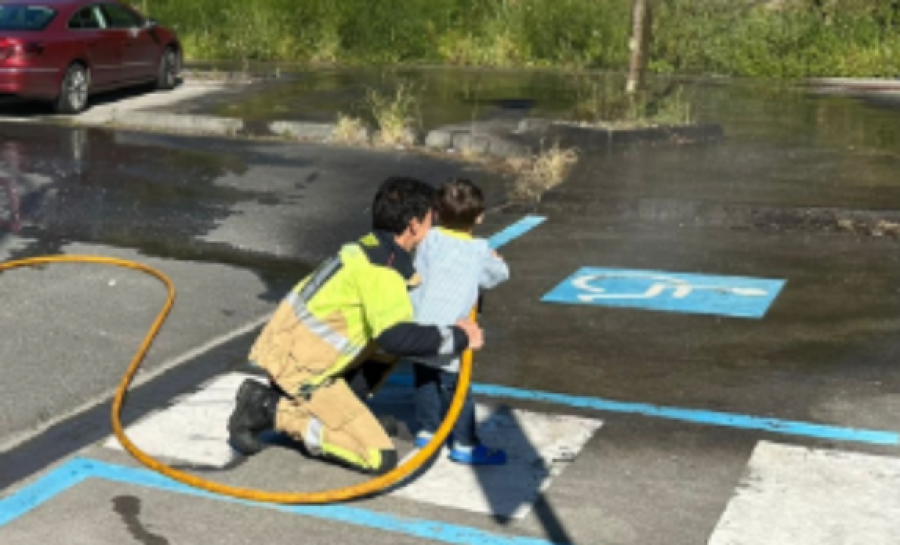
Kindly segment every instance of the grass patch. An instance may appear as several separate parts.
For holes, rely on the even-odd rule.
[[[685,95],[684,87],[680,85],[675,85],[671,92],[657,97],[651,102],[645,103],[643,111],[644,119],[649,123],[655,125],[689,125],[697,123],[692,103]]]
[[[631,95],[625,92],[624,83],[620,83],[619,78],[606,78],[600,79],[584,77],[578,79],[572,87],[572,101],[574,105],[572,109],[571,121],[610,128],[641,128],[645,127],[690,125],[696,123],[692,102],[681,85],[671,83],[661,88],[648,90]]]
[[[368,114],[373,119],[378,130],[376,143],[386,146],[409,146],[415,144],[415,133],[420,117],[418,113],[418,100],[415,87],[409,82],[401,81],[395,88],[393,92],[385,93],[371,88],[367,91],[364,103]]]

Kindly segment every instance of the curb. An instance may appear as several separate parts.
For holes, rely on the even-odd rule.
[[[454,151],[505,158],[529,156],[540,153],[548,145],[557,145],[564,148],[574,148],[589,152],[607,152],[624,145],[669,143],[682,144],[720,141],[724,139],[724,131],[720,125],[710,124],[683,126],[666,126],[629,129],[601,127],[562,122],[539,118],[527,118],[517,122],[505,120],[490,122],[476,122],[466,125],[452,125],[431,131],[425,139],[425,147],[446,152]]]
[[[809,87],[824,89],[838,89],[858,91],[900,91],[900,78],[846,78],[832,77],[830,78],[809,78],[804,80],[804,84]]]
[[[572,123],[540,118],[500,119],[444,126],[423,134],[410,128],[407,147],[423,147],[432,151],[505,159],[531,157],[554,145],[590,153],[609,152],[620,146],[648,144],[683,144],[720,141],[725,138],[722,127],[714,124],[637,128],[612,128]],[[338,124],[295,121],[255,121],[205,115],[177,114],[115,109],[90,112],[70,120],[70,124],[81,126],[113,126],[129,129],[212,136],[274,138],[289,141],[320,143],[355,143],[370,145],[378,138],[378,132],[363,127],[358,135],[344,135],[337,140]]]
[[[215,116],[184,114],[173,114],[141,111],[112,109],[108,111],[90,112],[69,122],[74,125],[90,127],[114,125],[119,128],[156,130],[174,133],[216,136],[279,137],[286,140],[323,142],[329,142],[333,140],[336,124],[288,121],[258,122]],[[360,137],[368,140],[368,133]]]

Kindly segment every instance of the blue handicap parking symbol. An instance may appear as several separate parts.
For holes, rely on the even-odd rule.
[[[556,303],[638,308],[661,311],[720,315],[758,319],[764,316],[784,285],[784,280],[674,273],[667,272],[585,267],[579,270],[544,296],[541,301]]]

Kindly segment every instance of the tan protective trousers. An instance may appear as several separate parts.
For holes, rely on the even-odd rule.
[[[308,400],[300,398],[282,398],[277,408],[275,425],[276,431],[286,434],[295,440],[303,442],[309,452],[316,456],[334,459],[364,471],[377,472],[391,468],[384,468],[386,454],[396,462],[395,447],[375,416],[350,388],[344,378],[339,378],[329,385],[318,388]]]

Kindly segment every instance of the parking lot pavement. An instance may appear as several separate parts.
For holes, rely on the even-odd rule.
[[[5,543],[27,543],[61,531],[76,543],[117,543],[130,536],[152,543],[190,543],[204,538],[217,543],[275,542],[317,542],[542,544],[547,543],[769,543],[772,536],[789,543],[888,543],[897,530],[896,503],[884,496],[898,484],[897,432],[891,421],[893,399],[883,386],[893,381],[888,363],[877,359],[885,342],[872,320],[884,319],[869,306],[889,278],[874,265],[847,287],[856,297],[833,301],[814,295],[840,273],[839,263],[874,263],[884,241],[853,242],[835,235],[802,241],[707,231],[678,232],[679,246],[671,244],[675,233],[583,230],[566,237],[572,226],[551,215],[500,248],[514,270],[514,280],[488,297],[483,320],[491,345],[477,357],[474,389],[486,431],[515,458],[508,468],[468,469],[440,460],[407,486],[375,498],[326,507],[245,504],[197,492],[140,467],[106,437],[37,478],[19,484],[0,506],[7,519],[0,529]],[[128,429],[139,444],[179,467],[217,481],[264,490],[295,491],[328,489],[361,481],[360,476],[307,459],[293,447],[280,443],[249,459],[235,458],[220,442],[239,375],[224,373],[209,377]],[[745,318],[653,309],[541,302],[541,296],[571,276],[574,263],[639,268],[652,260],[663,270],[738,273],[724,263],[756,263],[764,252],[778,257],[766,276],[788,280],[761,317]],[[797,345],[861,343],[856,335],[842,337],[812,324],[822,316],[832,316],[834,327],[868,325],[859,335],[872,344],[868,369],[883,367],[877,384],[858,360],[820,361],[824,352]],[[410,421],[410,376],[401,370],[375,407]],[[643,257],[628,261],[613,251],[626,239],[647,249]],[[521,218],[494,216],[485,231],[494,233]],[[409,433],[401,433],[397,445],[410,452]],[[741,271],[754,278],[762,267]],[[247,373],[238,363],[228,373]],[[797,266],[818,259],[818,267]],[[830,271],[819,280],[814,271]]]
[[[523,219],[523,212],[491,213],[482,232],[487,235],[526,222],[499,250],[512,266],[512,280],[487,295],[482,318],[488,345],[476,357],[473,389],[491,445],[509,449],[514,461],[507,467],[472,470],[439,460],[405,486],[374,498],[328,506],[281,506],[242,503],[188,489],[142,467],[115,446],[103,406],[2,455],[0,470],[6,489],[0,502],[0,542],[30,543],[62,537],[64,543],[227,543],[382,543],[691,545],[698,544],[890,545],[900,531],[898,396],[896,239],[835,227],[840,214],[825,223],[796,221],[821,205],[831,209],[850,195],[853,214],[873,202],[867,187],[881,182],[895,159],[885,157],[857,184],[823,185],[825,196],[783,183],[782,169],[802,168],[774,145],[761,150],[744,142],[729,150],[692,147],[622,156],[618,169],[590,162],[528,213],[544,220]],[[137,390],[128,430],[150,452],[197,475],[238,486],[281,491],[323,490],[359,482],[363,477],[307,458],[294,446],[279,440],[254,458],[236,458],[221,442],[236,383],[249,371],[242,359],[255,335],[235,328],[218,334],[228,342],[206,346]],[[165,261],[200,298],[248,297],[246,286],[258,297],[261,286],[227,267],[201,287],[206,268],[186,272]],[[249,170],[213,175],[212,186],[277,188],[283,173],[262,181],[256,178],[292,152],[253,144]],[[374,405],[406,422],[396,442],[404,455],[410,453],[410,375],[401,369]],[[282,225],[304,220],[304,199],[296,199],[268,218],[262,209],[253,213],[281,243]],[[116,303],[110,301],[65,314],[91,331]],[[247,227],[229,208],[188,238],[195,243],[224,224]],[[73,292],[110,284],[108,276],[81,273],[61,284]],[[316,194],[318,203],[358,198],[362,185],[349,184]],[[322,162],[350,178],[371,172],[367,162],[348,166],[335,155]],[[44,376],[56,377],[47,361],[66,346],[49,343],[45,353],[31,351]],[[192,153],[229,153],[242,144],[186,144]],[[268,237],[236,227],[232,233],[245,247]],[[895,194],[886,191],[879,214],[893,213]],[[69,447],[35,465],[41,453],[61,442]],[[35,248],[18,239],[7,239],[12,253]],[[34,312],[35,299],[19,298],[20,313]],[[281,288],[264,280],[271,307]],[[729,151],[748,160],[728,171]],[[865,164],[862,153],[831,166]],[[336,212],[311,210],[310,225]],[[729,185],[715,186],[724,171],[736,175]],[[178,334],[196,326],[183,314]],[[804,148],[807,161],[829,155]],[[410,166],[395,156],[385,169]],[[135,280],[134,300],[148,289]],[[13,277],[8,282],[32,285],[30,278]],[[148,170],[125,170],[140,179]],[[767,183],[751,183],[765,173]]]

